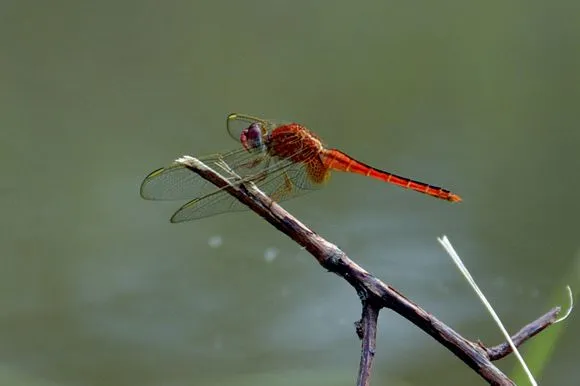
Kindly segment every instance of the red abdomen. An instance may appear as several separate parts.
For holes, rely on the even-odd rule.
[[[321,157],[325,165],[328,169],[359,174],[387,182],[405,188],[409,189],[438,198],[454,202],[462,201],[460,197],[446,189],[421,182],[408,178],[396,175],[392,173],[380,170],[358,161],[336,149],[330,149],[323,152]]]

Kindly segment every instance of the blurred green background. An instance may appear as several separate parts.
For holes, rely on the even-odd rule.
[[[317,1],[17,1],[0,2],[0,158],[2,165],[0,235],[0,380],[7,385],[352,385],[356,376],[360,348],[352,324],[361,315],[357,296],[344,281],[322,270],[308,254],[253,213],[235,213],[179,225],[168,224],[169,216],[181,203],[153,203],[139,199],[138,187],[145,174],[183,154],[202,155],[236,147],[225,131],[225,116],[232,111],[300,122],[315,130],[327,143],[377,167],[446,187],[463,196],[464,202],[454,205],[358,176],[339,174],[323,190],[283,204],[286,208],[365,267],[466,336],[494,345],[503,339],[435,239],[447,234],[511,332],[554,306],[552,292],[565,294],[561,278],[572,270],[579,246],[580,182],[580,1]],[[447,351],[404,319],[388,311],[381,313],[374,384],[405,385],[483,384],[479,377]],[[540,382],[547,385],[572,385],[578,378],[579,323],[573,313]],[[497,364],[508,374],[516,363],[509,357]]]

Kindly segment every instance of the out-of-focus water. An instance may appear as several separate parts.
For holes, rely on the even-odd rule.
[[[436,236],[448,235],[512,332],[550,308],[579,250],[580,122],[580,5],[577,1],[443,2],[277,2],[257,0],[244,2],[68,1],[5,1],[0,4],[0,159],[2,163],[0,257],[0,380],[10,385],[353,385],[360,348],[352,325],[361,312],[355,293],[345,282],[321,269],[308,254],[252,213],[237,213],[175,226],[167,220],[179,203],[152,203],[139,199],[138,186],[145,174],[183,154],[200,155],[236,147],[225,131],[225,114],[234,111],[301,122],[316,131],[327,143],[377,167],[449,188],[465,199],[454,205],[354,175],[335,175],[327,188],[283,205],[365,267],[466,336],[494,345],[502,338],[437,243]],[[405,320],[385,310],[381,316],[374,382],[393,385],[480,384],[479,378],[461,362]],[[573,315],[542,379],[542,384],[571,385],[577,377],[578,321]],[[511,358],[497,364],[509,374],[515,364]]]

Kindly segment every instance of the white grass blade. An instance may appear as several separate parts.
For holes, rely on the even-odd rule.
[[[533,386],[537,386],[537,383],[519,352],[497,314],[475,282],[473,278],[454,249],[447,237],[445,235],[441,238],[436,238],[451,257],[458,268],[467,280],[474,290],[500,329],[524,370],[530,381]]]
[[[563,316],[554,321],[554,324],[558,323],[565,320],[571,313],[573,309],[573,294],[570,286],[568,285],[567,284],[566,288],[568,292],[569,304],[568,310],[567,311]]]

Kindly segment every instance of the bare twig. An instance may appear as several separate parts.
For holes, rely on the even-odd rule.
[[[342,277],[354,287],[363,303],[363,316],[357,330],[362,333],[361,367],[359,374],[359,385],[368,385],[368,381],[375,348],[376,320],[380,308],[390,308],[414,324],[448,349],[492,385],[514,385],[512,381],[490,362],[508,354],[502,345],[487,350],[482,344],[467,340],[429,313],[409,300],[392,287],[382,282],[351,260],[343,251],[308,228],[265,195],[251,183],[232,183],[195,158],[187,156],[177,161],[195,173],[231,194],[275,227],[291,238],[313,255],[324,268]],[[551,323],[545,321],[546,315],[519,331],[514,340],[517,346]],[[548,315],[557,315],[560,309],[553,309]],[[545,326],[544,327],[526,328],[531,325]]]
[[[536,320],[528,324],[521,329],[516,334],[512,336],[512,340],[517,347],[521,345],[529,339],[542,331],[556,321],[557,317],[561,310],[561,307],[556,307],[551,310]],[[496,346],[490,347],[485,347],[481,342],[477,342],[486,352],[491,361],[499,360],[512,352],[511,348],[507,342],[504,342]]]
[[[359,372],[357,382],[357,386],[366,386],[370,385],[370,380],[376,345],[376,341],[377,325],[379,313],[381,307],[365,300],[362,300],[363,306],[361,320],[356,323],[356,327],[357,333],[362,342],[361,345],[361,356],[359,368]]]

